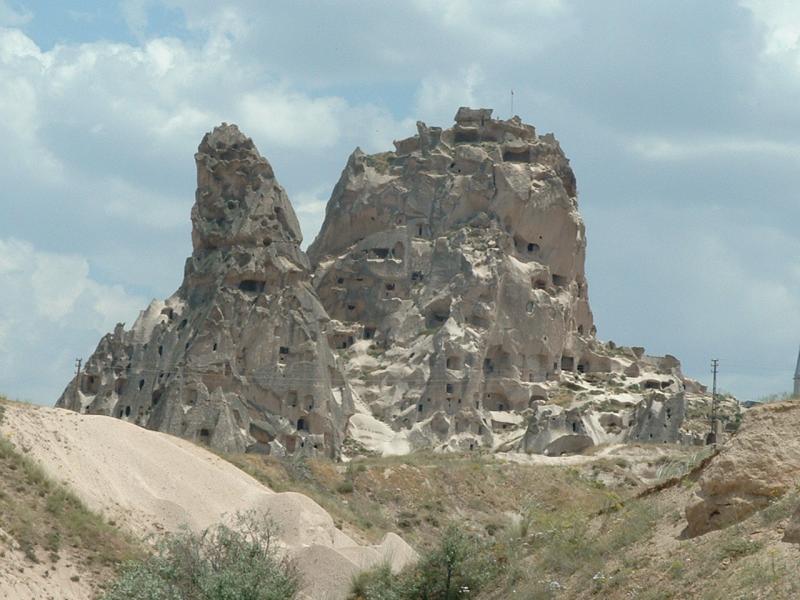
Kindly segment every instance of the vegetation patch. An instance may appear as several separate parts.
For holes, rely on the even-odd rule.
[[[300,578],[294,565],[288,560],[279,556],[275,547],[276,529],[272,521],[254,513],[237,514],[232,527],[217,525],[197,535],[187,530],[163,537],[149,557],[126,564],[120,577],[103,597],[103,600],[287,600],[295,598],[300,586]]]
[[[21,551],[30,563],[52,564],[67,556],[78,572],[87,573],[87,578],[97,582],[113,575],[123,562],[143,555],[142,546],[131,537],[123,533],[98,514],[91,511],[66,487],[52,480],[34,460],[16,449],[8,439],[0,435],[0,528],[6,535],[0,537],[0,557],[11,547]],[[0,420],[5,414],[7,399],[0,397]],[[82,578],[76,573],[76,581]]]

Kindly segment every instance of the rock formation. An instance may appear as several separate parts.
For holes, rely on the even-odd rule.
[[[312,288],[308,259],[299,247],[302,239],[299,224],[285,192],[276,180],[270,165],[235,125],[222,125],[203,138],[196,155],[197,181],[196,202],[192,211],[193,254],[186,262],[184,281],[176,293],[165,301],[153,301],[129,331],[119,324],[113,333],[104,337],[80,376],[71,382],[56,405],[87,413],[111,415],[151,428],[205,443],[225,451],[294,451],[302,448],[337,456],[353,405],[352,396],[323,333],[328,319]]]
[[[701,391],[682,377],[677,359],[646,357],[642,348],[619,348],[597,342],[584,269],[586,238],[578,208],[575,176],[553,134],[541,135],[518,119],[492,120],[491,110],[460,108],[450,130],[417,123],[417,136],[395,142],[395,151],[367,156],[358,149],[352,154],[329,202],[322,230],[309,249],[318,295],[334,321],[329,344],[344,358],[347,378],[361,399],[357,410],[392,426],[388,431],[360,416],[351,420],[351,435],[373,449],[397,448],[399,436],[405,445],[472,449],[478,446],[553,454],[578,451],[597,443],[632,439],[662,442],[688,441],[693,437],[682,429],[687,401],[683,393]]]
[[[395,142],[395,151],[368,155],[356,148],[334,189],[321,231],[306,255],[299,249],[301,233],[290,203],[268,164],[235,126],[222,125],[204,138],[197,153],[198,191],[192,215],[194,248],[180,289],[164,302],[154,302],[127,332],[122,325],[103,339],[81,375],[69,385],[58,404],[78,411],[111,415],[228,450],[276,452],[319,451],[337,458],[349,436],[349,451],[407,452],[415,448],[516,450],[554,455],[580,451],[594,444],[625,441],[702,442],[705,398],[701,386],[684,378],[675,357],[648,357],[642,348],[624,348],[597,341],[584,270],[586,238],[577,203],[576,179],[554,135],[540,135],[518,118],[494,120],[489,109],[460,109],[450,130],[418,123],[416,136]]]
[[[760,406],[749,410],[741,430],[727,443],[703,472],[698,481],[699,489],[686,508],[687,535],[695,536],[738,523],[800,485],[800,443],[797,438],[797,432],[800,427],[800,405],[796,402],[784,402]],[[788,534],[791,542],[800,538],[794,530]]]

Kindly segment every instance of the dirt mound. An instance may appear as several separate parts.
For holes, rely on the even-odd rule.
[[[329,514],[308,497],[294,493],[275,493],[224,460],[189,442],[164,434],[146,430],[120,420],[102,416],[82,415],[66,410],[29,406],[7,406],[0,433],[39,462],[51,477],[66,484],[91,508],[138,535],[175,530],[185,524],[196,530],[227,519],[226,515],[248,510],[267,511],[280,527],[282,545],[297,558],[306,581],[309,598],[344,598],[352,575],[364,567],[385,560],[397,570],[416,555],[398,536],[388,536],[378,546],[360,546],[337,528]],[[310,556],[335,558],[333,568],[326,568],[327,558],[309,560]]]
[[[699,479],[699,489],[685,509],[688,523],[687,534],[692,537],[739,522],[789,491],[800,482],[800,438],[796,435],[800,428],[800,402],[784,402],[757,407],[748,412],[742,428],[722,449],[718,456],[705,469]]]

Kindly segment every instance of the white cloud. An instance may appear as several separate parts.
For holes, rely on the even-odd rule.
[[[764,46],[763,50],[766,55],[779,55],[789,52],[797,52],[800,48],[800,5],[794,0],[740,0],[740,5],[751,11],[757,22],[763,27],[765,34]]]
[[[275,89],[245,94],[241,100],[239,107],[242,123],[248,123],[254,135],[259,135],[267,141],[286,147],[301,147],[314,146],[326,148],[335,144],[340,140],[339,115],[347,109],[347,104],[343,99],[335,97],[311,98],[303,94],[283,89]]]
[[[675,137],[641,136],[628,139],[625,144],[632,153],[645,159],[656,161],[674,161],[695,160],[714,157],[722,157],[734,155],[748,156],[765,155],[800,161],[800,144],[769,140],[731,137]]]
[[[310,190],[306,190],[295,195],[292,201],[296,212],[300,214],[315,214],[324,213],[330,191],[326,187],[318,186]]]
[[[449,76],[429,75],[422,80],[416,96],[416,103],[418,114],[429,115],[449,120],[455,114],[455,110],[460,106],[476,106],[476,89],[486,81],[483,71],[479,65],[472,64]]]
[[[144,298],[129,294],[122,286],[98,283],[91,275],[88,263],[84,257],[40,251],[28,242],[12,238],[0,239],[0,357],[0,389],[11,395],[28,394],[33,390],[38,394],[52,394],[68,381],[73,355],[87,354],[99,337],[120,321],[132,322],[144,304]],[[33,400],[45,403],[55,402],[55,397],[33,396]]]
[[[31,20],[34,16],[29,11],[11,6],[7,0],[0,0],[0,25],[15,26],[23,25]]]
[[[184,225],[187,221],[191,203],[191,194],[186,193],[184,198],[174,198],[154,190],[142,190],[121,179],[111,177],[99,179],[91,184],[91,201],[96,205],[97,209],[121,222],[138,223],[150,228],[168,231],[177,229]]]

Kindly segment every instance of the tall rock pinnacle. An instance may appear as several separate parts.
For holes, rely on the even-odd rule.
[[[57,405],[85,412],[108,414],[229,451],[255,450],[280,452],[304,449],[338,456],[348,417],[353,411],[351,394],[323,332],[329,319],[311,286],[308,260],[299,247],[301,239],[299,224],[285,192],[276,180],[270,165],[235,125],[221,125],[203,138],[196,155],[198,188],[192,214],[193,253],[186,264],[183,284],[169,300],[152,302],[128,332],[121,325],[103,339],[81,375],[69,384]]]

